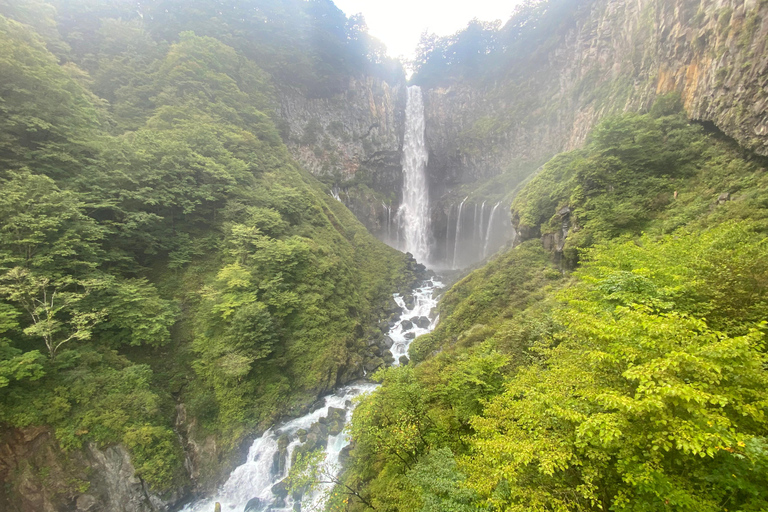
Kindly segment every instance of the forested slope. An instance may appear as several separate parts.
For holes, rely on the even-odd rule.
[[[688,122],[680,112],[679,96],[660,97],[651,112],[608,118],[593,131],[585,148],[554,157],[519,193],[512,207],[520,235],[517,245],[459,282],[440,300],[440,323],[434,332],[416,339],[410,349],[413,365],[380,372],[383,385],[357,408],[351,428],[354,446],[345,483],[363,498],[348,497],[352,510],[562,510],[764,510],[768,503],[768,432],[765,341],[768,282],[766,160],[741,149],[733,141]]]
[[[0,508],[7,510],[72,509],[78,496],[115,510],[152,493],[173,500],[191,485],[212,485],[239,455],[239,443],[283,414],[299,411],[322,393],[361,374],[363,341],[395,289],[411,282],[413,262],[375,240],[329,192],[292,160],[276,128],[273,78],[249,57],[245,45],[236,49],[215,38],[197,35],[155,17],[156,25],[106,18],[110,4],[67,2],[58,13],[48,3],[3,3],[3,12],[28,24],[0,16],[0,409],[3,457],[0,463]],[[126,449],[135,470],[135,490],[121,496],[109,487],[109,457]],[[182,28],[196,25],[179,3],[174,13]],[[284,42],[284,52],[303,52],[301,44]],[[346,32],[334,40],[346,45]]]

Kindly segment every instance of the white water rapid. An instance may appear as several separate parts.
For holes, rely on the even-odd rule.
[[[267,431],[251,445],[246,462],[235,469],[215,495],[187,505],[182,512],[214,512],[216,502],[220,502],[222,512],[244,512],[249,504],[248,512],[288,512],[294,510],[294,503],[290,494],[281,498],[272,492],[273,487],[286,477],[290,468],[292,455],[295,449],[303,444],[300,437],[317,430],[320,418],[329,418],[343,410],[345,424],[349,421],[354,407],[353,399],[376,388],[377,384],[366,382],[347,385],[334,394],[326,396],[321,407],[303,416],[275,426]],[[388,333],[392,341],[391,351],[397,366],[400,356],[407,355],[408,349],[414,337],[432,331],[438,319],[429,319],[431,310],[437,303],[433,296],[435,290],[443,287],[442,282],[432,279],[413,291],[413,299],[395,294],[394,299],[403,310],[399,320],[393,324]],[[342,432],[337,435],[329,435],[325,449],[326,467],[340,473],[339,458],[342,451],[349,443],[349,438]],[[322,510],[324,493],[320,491],[303,497],[301,503],[301,510],[308,511]]]
[[[430,234],[429,200],[426,176],[426,168],[428,160],[428,153],[425,140],[425,127],[424,108],[421,89],[417,86],[410,86],[407,90],[407,100],[405,116],[405,129],[402,160],[403,170],[403,199],[397,213],[399,229],[402,234],[399,248],[405,252],[409,252],[421,263],[428,263]]]

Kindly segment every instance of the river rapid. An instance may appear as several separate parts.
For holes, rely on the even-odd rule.
[[[220,503],[222,512],[285,512],[299,510],[322,510],[324,493],[322,488],[313,493],[304,495],[297,504],[281,483],[290,470],[293,453],[297,448],[319,446],[325,450],[325,467],[338,474],[341,470],[340,457],[349,440],[347,434],[341,429],[351,418],[358,397],[374,390],[378,385],[372,382],[358,382],[346,386],[323,398],[322,405],[306,415],[274,426],[253,442],[249,450],[246,462],[235,469],[216,494],[187,505],[182,512],[214,512],[216,502]],[[395,361],[392,366],[398,365],[401,356],[407,356],[408,348],[415,337],[430,332],[436,324],[438,318],[430,319],[430,315],[437,302],[434,293],[444,285],[439,281],[434,279],[425,282],[413,292],[413,300],[395,293],[394,299],[403,311],[399,320],[392,325],[387,334],[392,341],[390,350]],[[327,433],[327,442],[323,448],[323,441]]]

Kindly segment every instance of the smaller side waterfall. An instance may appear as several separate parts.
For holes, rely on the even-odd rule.
[[[486,258],[488,255],[489,244],[491,237],[492,230],[495,214],[498,208],[501,203],[499,201],[494,207],[491,212],[487,229],[484,242],[483,249],[483,258]]]
[[[461,229],[462,212],[464,204],[469,197],[465,197],[463,201],[459,205],[457,217],[456,228],[455,233],[454,248],[452,264],[452,268],[456,268],[460,243]]]
[[[485,207],[486,201],[483,201],[481,206],[480,213],[480,217],[479,221],[477,225],[477,241],[480,245],[484,242],[483,235],[484,231],[483,229],[484,221],[484,217]]]

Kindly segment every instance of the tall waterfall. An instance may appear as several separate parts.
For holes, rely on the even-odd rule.
[[[397,213],[398,217],[400,232],[402,232],[401,249],[412,254],[418,262],[428,262],[430,231],[429,200],[426,177],[426,169],[428,158],[428,153],[425,141],[425,129],[424,108],[421,89],[417,86],[410,86],[407,90],[407,100],[405,116],[405,129],[402,161],[404,177],[403,182],[403,200]]]

